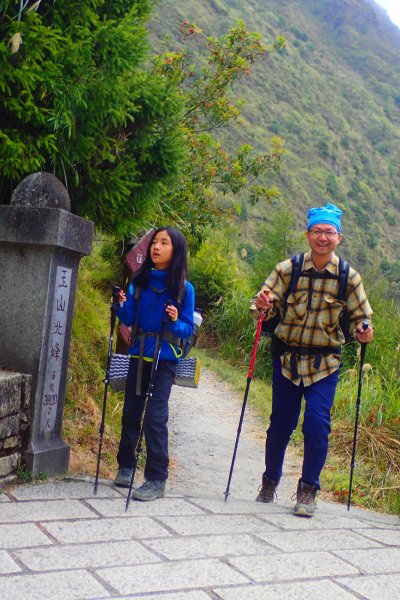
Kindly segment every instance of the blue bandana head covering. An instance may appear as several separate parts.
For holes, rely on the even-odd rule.
[[[340,217],[343,212],[339,208],[332,204],[328,203],[323,207],[311,208],[308,212],[308,220],[307,229],[309,230],[313,225],[320,224],[329,224],[335,227],[339,233],[341,232],[340,221]]]

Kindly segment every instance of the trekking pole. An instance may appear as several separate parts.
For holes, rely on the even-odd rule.
[[[355,427],[354,432],[352,453],[350,473],[350,478],[348,499],[347,508],[348,512],[350,509],[352,488],[353,474],[355,463],[356,444],[357,438],[358,424],[360,405],[361,395],[363,368],[365,357],[367,343],[361,343],[360,362],[358,389],[356,404],[356,410]],[[366,321],[362,321],[362,326],[365,331],[368,327],[368,323]]]
[[[97,493],[99,472],[103,437],[105,420],[107,396],[110,376],[110,370],[112,349],[116,319],[116,315],[119,303],[119,297],[120,287],[116,286],[112,286],[112,302],[110,306],[110,330],[107,359],[106,374],[104,381],[105,386],[104,390],[102,414],[101,422],[99,430],[99,447],[98,452],[96,473],[93,493],[96,495]]]
[[[264,317],[264,312],[261,312],[258,320],[254,343],[252,352],[248,374],[247,379],[247,383],[240,417],[232,460],[229,475],[227,486],[225,493],[225,501],[226,503],[229,492],[238,445],[245,411],[250,385],[252,378],[253,372],[262,325]]]
[[[147,409],[152,397],[155,383],[155,379],[161,351],[161,343],[166,324],[168,320],[168,316],[164,315],[162,322],[162,325],[160,333],[157,337],[156,341],[155,356],[152,366],[149,383],[148,390],[146,394],[143,410],[140,430],[138,439],[134,453],[134,463],[127,497],[125,507],[125,512],[127,512],[129,505],[131,495],[138,461],[142,450],[142,443],[147,417]]]

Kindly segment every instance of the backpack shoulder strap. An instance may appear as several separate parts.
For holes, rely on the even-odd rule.
[[[293,293],[296,291],[299,277],[302,270],[303,263],[304,257],[304,253],[299,253],[292,256],[291,260],[292,262],[292,270],[289,285],[284,295],[283,313],[286,311],[287,303],[287,299],[291,293]]]
[[[350,266],[348,261],[339,256],[339,282],[337,299],[342,300],[346,300],[346,293],[347,283],[349,272]]]
[[[288,289],[286,295],[286,299],[290,293],[294,293],[296,291],[299,277],[302,270],[304,258],[304,253],[299,253],[291,257],[292,265],[292,270],[291,277]]]
[[[136,340],[138,328],[139,314],[139,302],[142,289],[139,285],[135,289],[134,297],[136,302],[136,315],[135,322],[131,329],[130,342],[130,346],[133,346]]]

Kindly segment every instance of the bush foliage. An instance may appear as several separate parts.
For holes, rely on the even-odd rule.
[[[139,226],[135,219],[139,215],[142,221],[161,193],[162,185],[171,184],[178,171],[183,152],[180,124],[181,100],[173,81],[161,76],[154,68],[146,64],[148,53],[146,24],[153,4],[148,0],[112,1],[98,0],[42,2],[11,1],[0,3],[0,101],[2,108],[0,116],[0,163],[1,201],[8,204],[12,191],[24,176],[40,170],[53,172],[66,186],[71,198],[73,212],[92,219],[103,229],[125,235]]]

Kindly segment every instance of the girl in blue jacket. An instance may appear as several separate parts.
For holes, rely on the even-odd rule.
[[[145,484],[132,490],[132,499],[147,501],[164,496],[166,480],[168,476],[168,402],[175,375],[177,362],[182,353],[179,340],[189,338],[193,332],[194,296],[193,286],[187,280],[187,241],[180,231],[171,227],[161,227],[154,234],[150,242],[144,262],[130,283],[127,293],[120,291],[120,307],[117,313],[119,319],[127,326],[132,326],[132,344],[128,350],[131,357],[125,392],[121,438],[117,457],[119,468],[114,484],[121,487],[129,487],[135,463],[135,451],[139,436],[144,404],[149,385],[152,366],[157,354],[157,335],[161,334],[160,338],[161,350],[151,399],[148,403],[144,431],[146,446]]]

